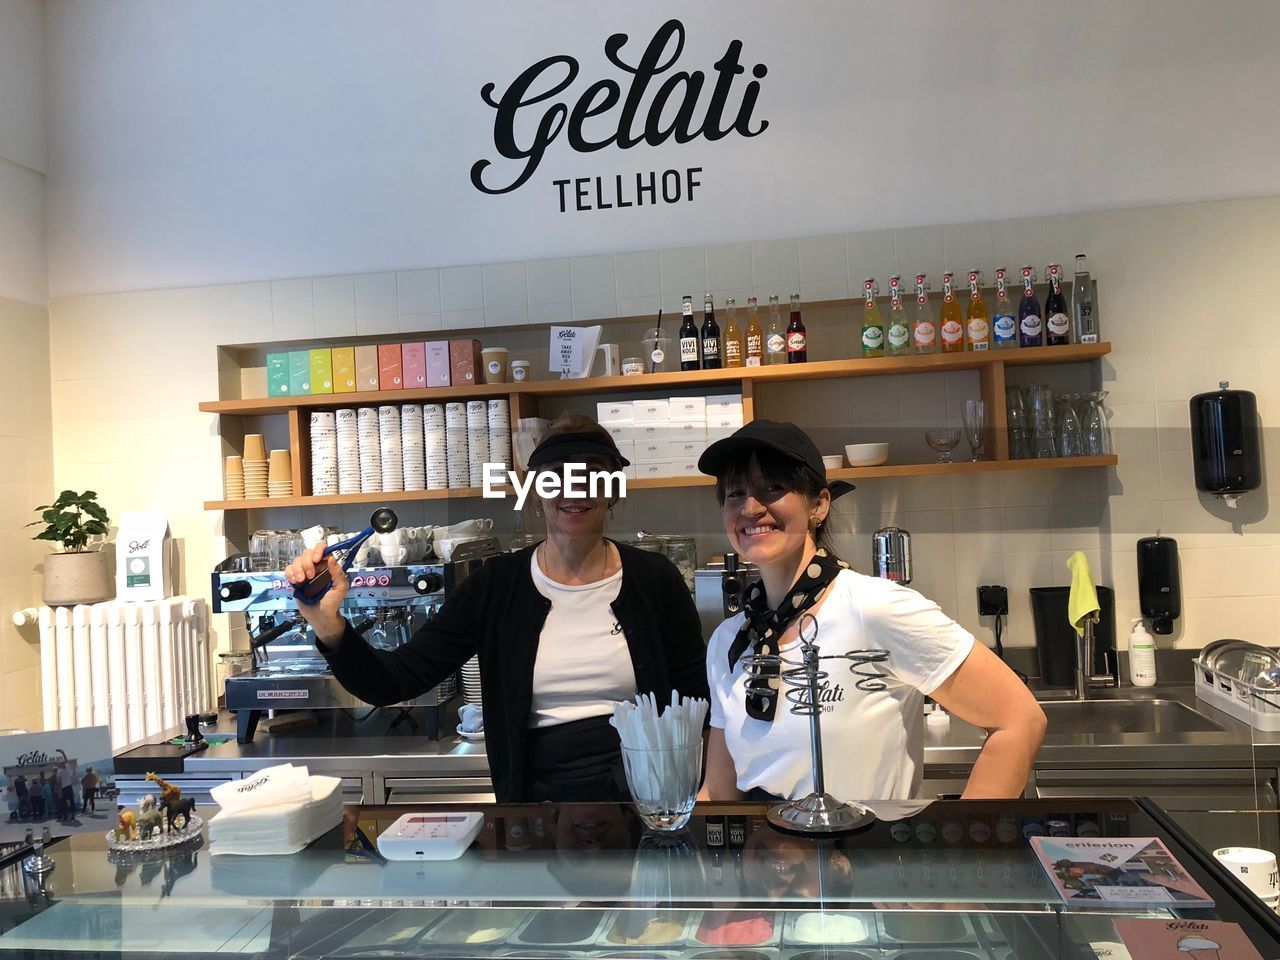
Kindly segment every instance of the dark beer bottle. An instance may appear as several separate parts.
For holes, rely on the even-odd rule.
[[[1050,286],[1050,291],[1045,300],[1044,309],[1046,336],[1046,344],[1050,346],[1070,344],[1070,324],[1065,296],[1062,291],[1061,280],[1061,268],[1059,264],[1050,264],[1046,270]]]
[[[680,370],[698,370],[700,366],[700,352],[698,330],[693,319],[691,296],[684,295],[682,305],[682,322],[679,332]]]
[[[801,316],[799,293],[793,293],[790,298],[790,316],[786,338],[788,363],[802,363],[807,361],[807,334]]]
[[[712,297],[708,292],[704,300],[704,319],[701,331],[701,356],[703,369],[718,369],[722,367],[720,330],[715,318]]]

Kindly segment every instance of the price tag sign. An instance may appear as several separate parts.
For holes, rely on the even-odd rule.
[[[580,327],[554,326],[550,327],[549,361],[549,373],[559,373],[561,379],[581,379],[587,377],[602,334],[602,326]]]

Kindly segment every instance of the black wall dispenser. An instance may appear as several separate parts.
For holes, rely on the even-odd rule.
[[[1173,538],[1157,535],[1140,539],[1137,543],[1137,558],[1140,608],[1143,617],[1151,619],[1152,629],[1158,635],[1172,634],[1174,620],[1180,616],[1181,608],[1180,576],[1177,543]]]
[[[1236,508],[1238,497],[1259,487],[1262,479],[1261,458],[1261,444],[1256,395],[1250,391],[1229,389],[1228,381],[1220,381],[1219,390],[1196,395],[1190,399],[1190,417],[1195,480],[1198,489],[1216,496],[1230,507]]]

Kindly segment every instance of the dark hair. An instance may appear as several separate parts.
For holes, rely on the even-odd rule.
[[[716,480],[716,492],[719,504],[723,507],[729,485],[744,481],[749,474],[752,460],[757,461],[761,473],[769,482],[778,484],[790,492],[798,493],[811,500],[816,499],[827,486],[826,481],[807,465],[768,447],[739,450],[728,458]],[[830,512],[813,531],[814,542],[819,546],[830,547],[829,523]]]

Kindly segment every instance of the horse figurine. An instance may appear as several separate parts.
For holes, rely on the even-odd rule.
[[[166,830],[171,831],[178,829],[177,822],[181,817],[182,825],[181,829],[186,829],[195,806],[194,798],[181,796],[181,788],[167,782],[153,772],[148,772],[147,780],[155,782],[161,789],[159,804],[166,814]]]
[[[126,810],[120,813],[118,819],[118,825],[114,832],[116,841],[129,841],[135,838],[136,832],[136,816],[132,811]]]
[[[155,796],[148,795],[142,798],[139,804],[139,812],[137,816],[137,823],[139,839],[144,840],[150,839],[153,834],[162,829],[163,815],[157,807]]]

